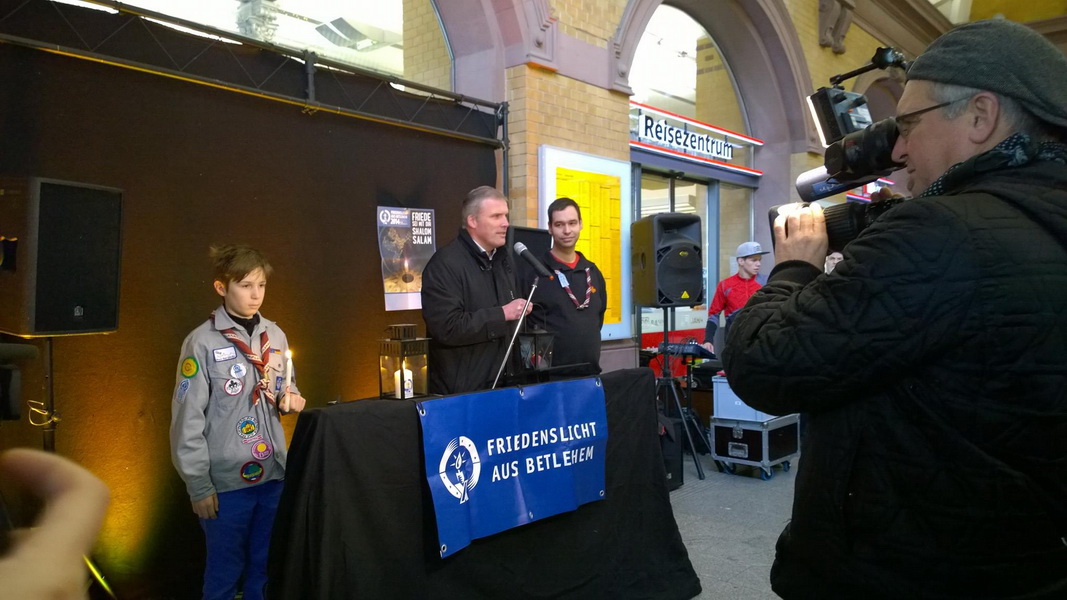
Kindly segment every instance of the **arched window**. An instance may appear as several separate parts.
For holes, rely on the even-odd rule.
[[[433,0],[123,0],[124,5],[173,17],[226,32],[231,32],[299,52],[310,51],[326,59],[447,90],[452,90],[452,62]],[[74,0],[58,0],[72,4],[87,5]]]
[[[753,238],[752,188],[726,176],[728,166],[753,167],[753,146],[728,135],[718,134],[713,130],[724,130],[745,136],[748,132],[748,125],[733,76],[716,43],[704,28],[686,13],[674,7],[660,5],[652,16],[636,49],[629,82],[634,92],[633,100],[643,112],[657,111],[667,119],[666,125],[716,137],[730,145],[730,158],[713,157],[706,162],[678,160],[671,164],[634,153],[632,160],[641,166],[640,217],[661,212],[693,213],[701,217],[704,252],[706,303],[692,308],[673,308],[667,328],[672,338],[702,337],[707,314],[706,309],[718,281],[738,270],[734,255],[739,244]],[[645,309],[642,313],[642,347],[663,333],[662,318],[657,311]],[[671,119],[671,114],[684,118]]]

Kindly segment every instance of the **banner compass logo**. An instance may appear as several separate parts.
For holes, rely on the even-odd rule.
[[[447,445],[440,461],[439,472],[442,481],[448,491],[463,504],[469,499],[469,491],[473,489],[479,481],[481,468],[480,459],[475,444],[468,438],[461,435],[458,439],[454,439]]]

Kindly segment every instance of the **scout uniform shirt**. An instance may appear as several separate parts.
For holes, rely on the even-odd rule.
[[[183,343],[172,401],[171,441],[172,461],[185,483],[191,500],[196,501],[216,493],[230,491],[251,485],[284,478],[286,443],[276,406],[255,389],[261,378],[256,368],[236,345],[221,333],[232,328],[254,354],[261,356],[262,333],[266,332],[270,348],[266,361],[267,386],[280,401],[283,395],[286,336],[277,325],[261,316],[251,336],[227,314],[224,307],[216,308],[211,318],[191,332]],[[294,375],[291,392],[299,395]]]

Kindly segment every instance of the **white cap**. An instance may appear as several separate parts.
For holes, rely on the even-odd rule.
[[[752,241],[748,242],[744,242],[738,246],[736,256],[739,258],[743,258],[756,255],[768,254],[770,251],[762,251],[761,245],[757,242]]]

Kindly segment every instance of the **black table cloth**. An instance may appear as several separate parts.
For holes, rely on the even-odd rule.
[[[270,555],[268,597],[278,599],[400,598],[404,599],[623,598],[686,599],[698,595],[701,587],[680,536],[670,504],[658,436],[653,373],[646,368],[603,374],[609,433],[606,457],[606,498],[578,509],[476,541],[450,558],[439,558],[433,509],[423,467],[419,421],[414,402],[372,399],[309,410],[300,415],[289,453],[286,483],[274,528]]]

